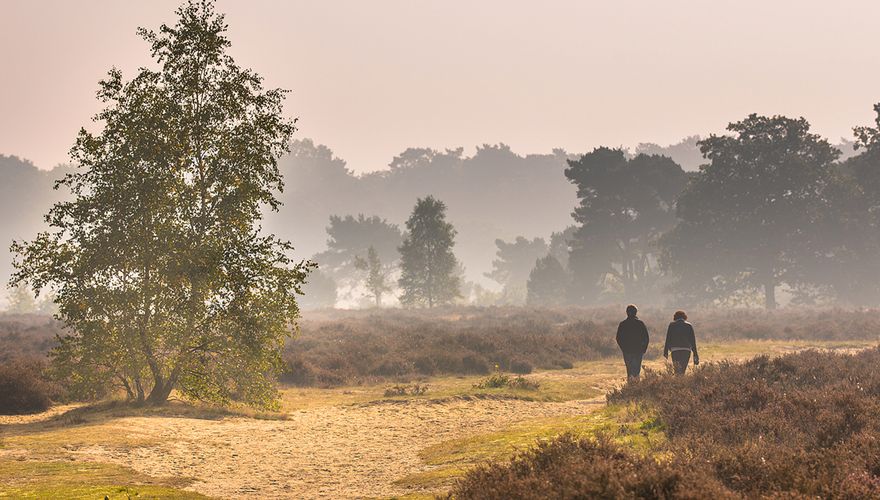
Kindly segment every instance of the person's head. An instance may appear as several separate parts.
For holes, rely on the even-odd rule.
[[[679,310],[674,313],[674,320],[687,320],[687,315],[684,311],[680,310]]]
[[[636,306],[632,304],[629,304],[626,309],[626,313],[628,317],[635,317],[637,314],[638,310]]]

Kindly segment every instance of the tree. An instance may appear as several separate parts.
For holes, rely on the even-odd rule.
[[[700,142],[701,150],[709,162],[701,168],[678,200],[678,224],[663,239],[663,266],[677,277],[676,288],[681,296],[697,303],[726,298],[744,290],[763,290],[765,307],[776,308],[776,288],[783,283],[794,286],[805,282],[806,255],[822,252],[823,239],[816,229],[824,211],[829,209],[829,187],[833,186],[833,164],[839,153],[825,140],[809,132],[809,123],[803,118],[795,119],[779,116],[765,117],[752,114],[742,121],[729,124],[728,129],[733,135],[712,136]]]
[[[547,254],[548,246],[542,238],[535,238],[531,241],[519,235],[512,244],[499,239],[494,240],[497,247],[496,258],[493,262],[493,271],[484,275],[503,285],[502,297],[509,303],[524,303],[526,298],[526,283],[529,277],[529,272],[534,264],[535,260]]]
[[[535,306],[557,306],[565,303],[568,287],[568,274],[560,262],[552,255],[546,255],[545,257],[537,259],[534,267],[530,273],[527,284],[527,304]]]
[[[432,196],[418,199],[414,209],[406,224],[406,231],[400,250],[402,274],[398,282],[404,293],[400,297],[401,303],[408,306],[417,305],[426,305],[430,308],[435,305],[448,303],[460,296],[460,279],[457,275],[458,262],[453,253],[454,239],[456,232],[452,225],[445,220],[446,205]]]
[[[366,281],[366,286],[370,293],[373,295],[376,307],[381,307],[381,299],[383,294],[391,290],[387,280],[387,273],[383,265],[375,248],[371,245],[368,250],[366,259],[357,256],[355,262],[355,267],[359,270],[367,272]]]
[[[814,296],[831,295],[835,299],[859,306],[876,306],[880,301],[880,103],[873,107],[877,115],[874,127],[855,127],[853,148],[860,154],[848,158],[834,175],[830,198],[829,209],[823,211],[817,224],[813,226],[817,237],[822,239],[821,252],[813,253],[809,269],[811,273],[809,277],[815,284],[810,290],[814,293],[808,298],[815,300]]]
[[[570,225],[563,230],[551,233],[550,241],[548,251],[564,268],[568,268],[568,262],[571,249],[571,242],[574,238],[575,233],[578,227],[574,225]]]
[[[328,272],[340,279],[353,276],[356,269],[355,263],[358,256],[367,252],[368,248],[372,247],[381,261],[389,263],[393,263],[398,257],[397,250],[402,241],[402,236],[399,227],[377,216],[367,216],[360,214],[356,217],[351,215],[341,216],[334,215],[330,217],[330,223],[326,230],[328,235],[327,250],[318,254],[314,258]]]
[[[95,118],[104,125],[97,135],[82,129],[70,154],[78,168],[59,183],[72,189],[73,201],[56,203],[46,216],[52,230],[39,234],[34,241],[14,243],[16,272],[11,283],[30,283],[37,291],[49,286],[55,291],[61,319],[71,331],[51,354],[57,372],[70,374],[84,391],[115,383],[124,388],[131,399],[163,404],[173,389],[188,398],[224,404],[234,399],[262,408],[277,404],[274,377],[281,368],[281,348],[300,314],[296,299],[312,263],[290,261],[291,244],[260,232],[261,207],[279,208],[275,193],[284,186],[275,160],[285,152],[295,126],[282,116],[283,90],[263,90],[261,77],[236,65],[229,55],[224,17],[214,12],[212,1],[191,1],[178,9],[176,26],[162,25],[158,33],[141,28],[138,33],[150,44],[158,70],[142,68],[129,82],[114,68],[97,93],[106,106]]]
[[[675,200],[687,180],[687,174],[673,161],[667,157],[640,155],[628,160],[622,150],[600,147],[576,161],[569,160],[565,175],[577,188],[577,195],[580,201],[572,215],[579,225],[572,238],[569,268],[573,273],[575,298],[581,302],[595,300],[604,287],[616,285],[628,300],[644,300],[649,293],[658,291],[654,285],[660,275],[654,246],[658,237],[675,224]]]

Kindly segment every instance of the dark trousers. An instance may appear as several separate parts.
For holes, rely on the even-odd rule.
[[[628,378],[639,378],[640,374],[642,361],[643,357],[643,353],[633,353],[623,352],[623,356],[626,367],[627,375]]]
[[[685,374],[691,355],[691,351],[687,350],[681,350],[677,351],[672,351],[671,354],[674,370],[676,375],[681,375]]]

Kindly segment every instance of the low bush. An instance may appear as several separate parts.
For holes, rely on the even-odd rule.
[[[653,408],[667,437],[665,444],[651,452],[656,456],[643,459],[636,453],[593,441],[576,441],[566,437],[523,454],[509,463],[486,466],[468,474],[452,493],[458,498],[531,498],[530,489],[542,484],[551,489],[549,496],[559,498],[685,498],[689,496],[697,498],[880,498],[880,369],[880,349],[876,348],[851,355],[809,351],[776,358],[759,357],[743,364],[718,363],[700,367],[684,378],[649,371],[640,381],[632,382],[608,395],[609,403],[646,404]]]
[[[507,388],[529,390],[535,390],[539,389],[540,385],[537,381],[534,381],[521,376],[512,377],[506,374],[500,372],[496,372],[474,385],[475,389],[484,389]]]
[[[508,373],[527,374],[536,369],[569,369],[576,363],[619,354],[615,341],[616,328],[623,315],[623,307],[546,309],[517,307],[454,307],[425,310],[384,309],[380,310],[310,312],[301,323],[301,334],[286,345],[284,356],[286,369],[281,381],[289,384],[327,386],[387,381],[404,381],[438,375],[488,375],[495,364]],[[714,309],[689,312],[696,329],[698,342],[752,339],[785,340],[831,340],[876,339],[880,334],[880,317],[872,311],[793,309],[778,311]],[[639,313],[648,326],[652,341],[646,358],[657,358],[672,312],[648,308]]]
[[[548,442],[539,442],[536,447],[517,456],[508,463],[484,465],[468,472],[450,493],[448,498],[487,499],[586,499],[591,498],[620,499],[641,499],[736,498],[711,480],[696,482],[700,479],[693,474],[682,474],[675,465],[634,455],[603,439],[598,440],[576,439],[568,434]]]
[[[43,357],[50,349],[56,345],[56,336],[63,334],[62,324],[50,316],[37,314],[18,314],[0,313],[0,363],[19,358],[36,358]]]
[[[46,364],[40,359],[16,359],[0,364],[0,414],[11,415],[37,413],[47,410],[52,403],[53,387],[42,375]]]
[[[580,320],[568,323],[566,316],[550,310],[531,310],[520,308],[476,310],[468,308],[445,311],[458,313],[444,316],[434,311],[383,310],[379,313],[370,314],[354,311],[349,316],[302,320],[300,335],[286,346],[284,357],[286,369],[281,381],[298,385],[330,386],[340,383],[366,383],[386,380],[405,381],[428,376],[445,375],[487,375],[495,365],[508,372],[520,374],[531,373],[535,368],[548,369],[574,366],[575,361],[595,359],[609,355],[617,350],[614,338],[593,322]]]
[[[415,396],[424,395],[428,390],[428,385],[422,384],[405,385],[397,384],[392,387],[388,388],[384,391],[384,396],[388,397],[405,396],[410,395]]]

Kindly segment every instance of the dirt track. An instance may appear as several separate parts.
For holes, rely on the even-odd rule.
[[[322,407],[293,412],[288,420],[260,420],[244,418],[209,420],[187,418],[129,417],[116,422],[117,427],[128,427],[157,438],[163,444],[153,447],[136,448],[127,453],[114,452],[98,447],[88,447],[75,452],[83,459],[118,463],[153,476],[191,477],[196,480],[188,489],[220,498],[252,497],[269,498],[343,498],[393,496],[409,492],[392,483],[408,474],[430,470],[416,455],[422,447],[453,438],[500,429],[528,419],[548,416],[582,414],[600,406],[603,399],[557,403],[544,403],[515,400],[450,400],[440,402],[422,401]]]

